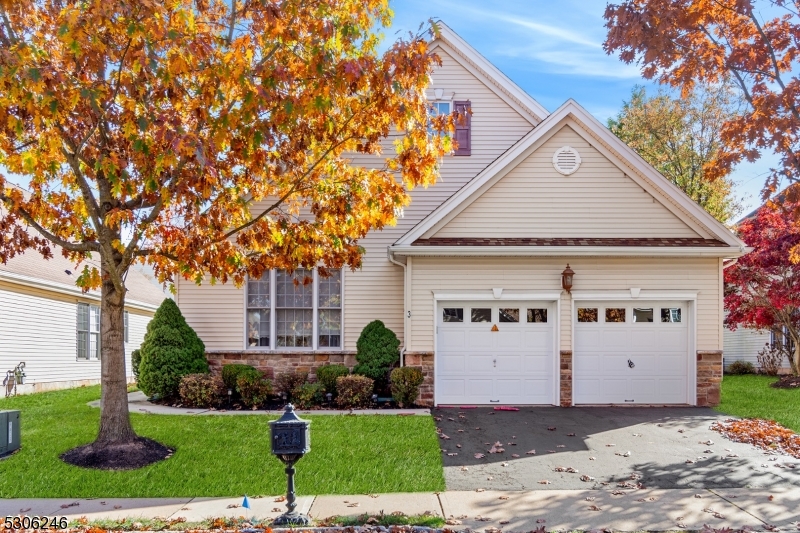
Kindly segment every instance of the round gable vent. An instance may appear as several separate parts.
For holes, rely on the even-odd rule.
[[[581,159],[576,149],[569,146],[564,146],[556,151],[553,157],[553,164],[555,169],[560,173],[564,175],[570,175],[576,171],[577,171],[581,164]]]

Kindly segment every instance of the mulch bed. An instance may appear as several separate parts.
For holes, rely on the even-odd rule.
[[[107,470],[128,470],[140,468],[161,461],[171,456],[175,451],[153,440],[138,436],[133,442],[98,446],[93,443],[72,449],[64,453],[60,457],[64,462],[80,467]]]
[[[716,422],[712,424],[711,429],[719,432],[732,441],[750,444],[768,451],[779,451],[800,459],[800,436],[788,429],[775,422],[762,419],[729,419],[723,422]]]
[[[800,387],[800,376],[785,376],[769,385],[774,388],[796,388]]]

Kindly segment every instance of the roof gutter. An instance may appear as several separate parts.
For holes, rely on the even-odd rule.
[[[731,259],[740,257],[753,249],[744,247],[656,247],[614,246],[431,246],[391,245],[389,249],[390,261],[393,255],[426,257],[445,256],[502,257],[580,257],[595,256],[636,257],[713,257]]]
[[[48,281],[15,273],[4,271],[0,271],[0,280],[6,281],[15,284],[67,295],[74,296],[95,301],[101,301],[101,296],[95,292],[91,292],[85,293],[77,286]],[[155,312],[159,306],[131,299],[126,299],[124,307],[128,307],[151,312]]]
[[[407,264],[397,261],[394,257],[394,253],[391,246],[387,248],[387,257],[390,262],[401,267],[403,271],[403,286],[404,304],[403,317],[404,323],[403,340],[403,347],[400,354],[400,366],[404,367],[404,356],[407,349],[408,337],[409,308],[408,303],[409,296],[407,289]]]

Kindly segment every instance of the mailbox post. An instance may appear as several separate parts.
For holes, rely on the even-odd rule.
[[[288,512],[276,518],[273,525],[301,525],[306,526],[311,524],[310,517],[296,512],[296,499],[294,481],[295,469],[293,465],[310,450],[310,421],[300,419],[295,413],[291,403],[285,406],[285,411],[280,419],[270,422],[272,453],[276,456],[286,465],[285,472],[287,476],[287,505]]]

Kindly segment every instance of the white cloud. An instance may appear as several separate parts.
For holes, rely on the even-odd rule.
[[[548,71],[552,73],[576,75],[589,77],[625,79],[641,79],[641,74],[637,66],[625,64],[604,54],[594,54],[579,50],[559,48],[555,49],[545,49],[539,46],[513,47],[500,46],[495,49],[495,54],[511,57],[538,61],[548,65]]]

